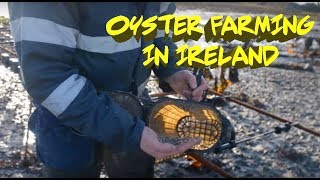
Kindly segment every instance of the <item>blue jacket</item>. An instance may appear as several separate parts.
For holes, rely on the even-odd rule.
[[[134,37],[122,43],[117,43],[106,32],[105,25],[108,20],[119,15],[123,15],[129,18],[143,14],[145,18],[156,15],[171,13],[175,11],[174,3],[149,2],[151,3],[119,2],[71,3],[63,2],[40,2],[35,3],[27,2],[23,3],[9,2],[10,25],[19,57],[23,85],[33,100],[37,110],[29,117],[29,126],[36,136],[37,154],[40,160],[46,165],[53,168],[64,169],[81,168],[86,166],[92,159],[94,151],[94,140],[101,142],[110,147],[112,151],[136,150],[140,148],[140,141],[143,129],[145,125],[141,119],[131,116],[117,104],[112,102],[110,98],[103,91],[118,90],[132,92],[134,87],[138,87],[138,96],[145,86],[151,71],[143,66],[144,57],[141,49],[153,42],[161,50],[167,44],[171,52],[168,67],[153,68],[154,73],[162,80],[181,69],[174,68],[175,60],[174,53],[176,46],[171,40],[165,40],[159,31],[156,39],[150,42],[136,41]]]

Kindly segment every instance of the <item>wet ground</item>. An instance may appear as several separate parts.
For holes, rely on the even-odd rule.
[[[246,68],[238,70],[240,82],[233,84],[226,89],[224,93],[239,97],[245,97],[250,102],[259,102],[262,109],[280,116],[313,128],[319,132],[320,128],[320,65],[319,56],[312,60],[308,58],[303,58],[302,54],[304,41],[297,41],[297,47],[294,54],[288,54],[288,46],[294,42],[290,41],[286,43],[274,43],[281,51],[281,55],[274,64],[284,64],[289,66],[267,67],[255,69]],[[226,171],[236,177],[320,177],[320,139],[296,128],[292,128],[288,133],[274,134],[242,144],[232,150],[228,150],[220,154],[205,154],[206,158],[217,163]],[[35,150],[34,137],[31,132],[27,138],[26,124],[30,111],[28,96],[21,84],[19,76],[0,63],[0,168],[0,177],[41,177],[40,164],[34,155]],[[272,118],[265,116],[234,103],[228,103],[224,107],[217,107],[231,122],[234,126],[236,131],[236,138],[240,140],[251,135],[268,131],[280,123]],[[204,168],[191,166],[192,162],[183,157],[155,165],[155,177],[220,177],[216,174]],[[220,12],[216,12],[196,9],[184,10],[177,9],[177,14],[200,14],[203,20]],[[149,81],[148,86],[150,93],[160,91],[155,81]],[[204,46],[208,45],[201,39],[197,42],[188,42],[192,44]],[[26,142],[28,138],[28,152],[27,157],[24,162]],[[219,75],[219,69],[212,70],[213,75]],[[292,68],[292,62],[303,68]],[[315,41],[312,49],[320,48]],[[236,16],[243,13],[233,13],[227,12]],[[100,177],[107,177],[103,172]],[[233,44],[241,44],[241,42],[233,42]],[[317,23],[315,30],[320,28]]]

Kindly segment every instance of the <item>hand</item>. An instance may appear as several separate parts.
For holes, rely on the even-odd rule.
[[[201,83],[198,88],[197,86],[196,77],[193,75],[191,71],[187,70],[183,70],[177,72],[169,77],[165,80],[175,92],[182,95],[187,98],[193,97],[191,98],[196,101],[200,101],[202,99],[203,91],[207,90],[209,86],[207,82],[202,76]]]
[[[176,146],[168,143],[163,143],[159,141],[158,136],[152,129],[146,126],[145,125],[142,135],[141,141],[140,143],[140,147],[143,151],[157,159],[161,159],[174,155],[180,154],[200,143],[203,140],[200,138],[189,138],[191,139],[187,143]]]

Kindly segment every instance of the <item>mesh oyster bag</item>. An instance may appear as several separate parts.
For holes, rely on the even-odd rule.
[[[188,100],[176,99],[166,97],[141,101],[138,98],[131,94],[123,92],[111,92],[107,94],[118,104],[134,116],[138,116],[143,119],[144,119],[148,126],[157,133],[161,142],[165,142],[177,145],[184,143],[190,138],[198,137],[202,137],[202,142],[191,149],[192,150],[200,153],[215,152],[215,148],[223,144],[235,139],[235,134],[233,126],[228,119],[224,116],[214,107],[211,104],[203,102],[196,102]],[[181,154],[156,161],[159,162],[183,155]]]
[[[198,152],[214,152],[215,147],[235,139],[235,134],[234,129],[229,120],[225,117],[215,108],[208,104],[186,100],[167,98],[159,98],[151,107],[149,106],[147,114],[148,126],[156,132],[162,139],[166,139],[168,143],[171,141],[175,144],[180,144],[176,142],[180,139],[183,143],[186,138],[202,137],[202,142],[198,145],[195,146],[191,149]]]

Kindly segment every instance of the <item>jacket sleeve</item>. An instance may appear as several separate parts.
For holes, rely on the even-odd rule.
[[[169,52],[169,56],[168,63],[166,67],[161,66],[160,64],[159,68],[154,67],[153,65],[153,70],[156,76],[162,81],[176,72],[182,70],[186,69],[183,66],[175,67],[175,65],[178,60],[175,56],[175,52],[177,48],[177,45],[173,42],[171,37],[169,33],[169,36],[167,40],[164,36],[164,30],[159,30],[156,37],[154,40],[154,43],[157,48],[163,52],[166,45],[167,47],[168,45]],[[174,14],[176,7],[174,3],[172,2],[161,2],[160,5],[160,17],[161,15],[170,14]]]
[[[46,2],[38,3],[25,2],[27,3],[9,2],[10,25],[19,57],[23,84],[29,94],[35,102],[41,104],[59,119],[59,122],[66,126],[74,128],[83,134],[106,144],[114,151],[121,151],[125,149],[139,149],[142,132],[145,125],[143,121],[135,117],[130,116],[127,112],[118,105],[112,102],[110,98],[104,93],[99,93],[88,79],[80,74],[75,62],[76,62],[77,38],[80,32],[78,27],[79,21],[79,15],[76,3],[50,3]]]

